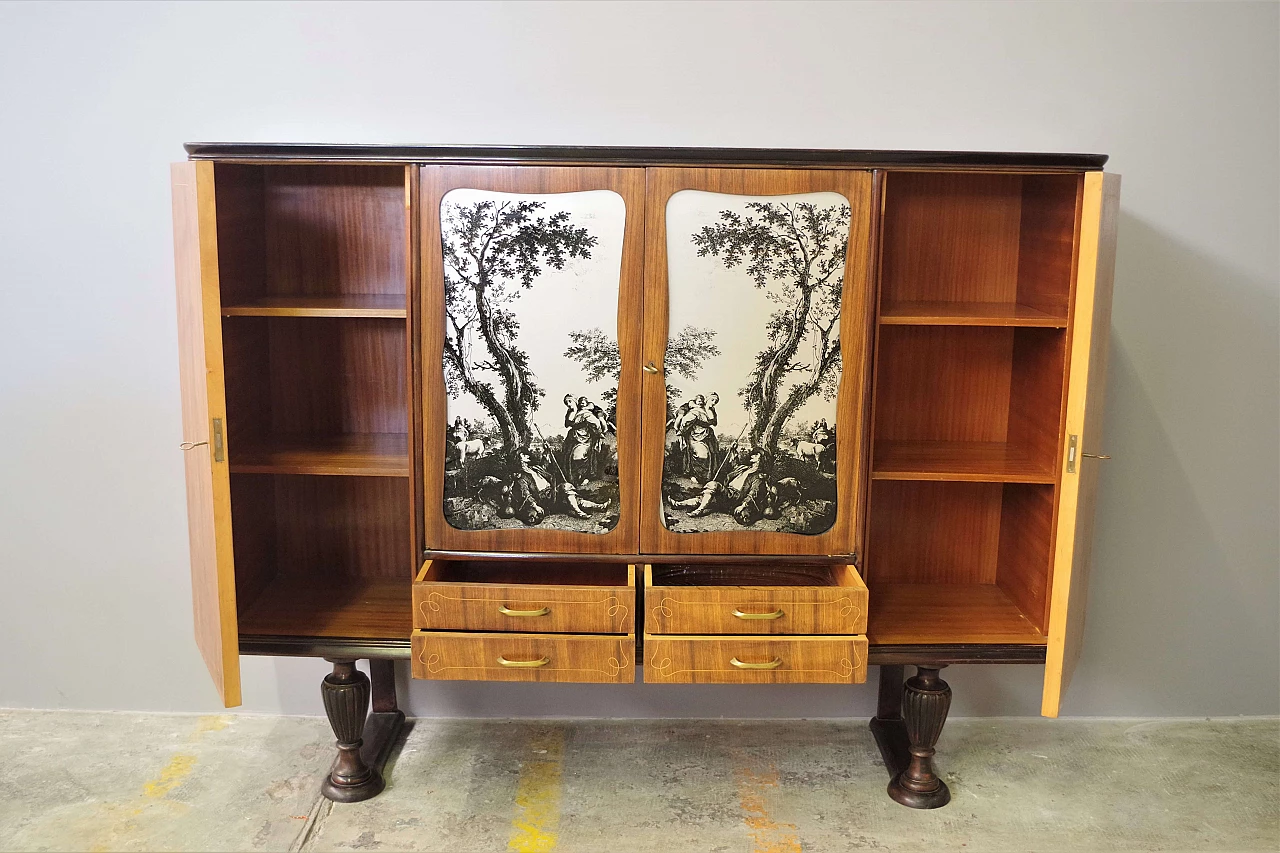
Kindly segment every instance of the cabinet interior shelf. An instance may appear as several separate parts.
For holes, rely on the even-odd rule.
[[[871,477],[880,480],[912,480],[1054,484],[1055,472],[1045,460],[1037,458],[1027,449],[1017,445],[997,442],[907,441],[875,441]]]
[[[1060,315],[1046,312],[1021,303],[1000,302],[930,301],[894,301],[881,306],[880,323],[886,325],[936,325],[1064,328],[1068,325],[1065,313]]]
[[[277,296],[246,299],[222,306],[222,316],[350,318],[374,318],[403,319],[407,318],[406,297],[402,294],[355,294],[328,296]]]
[[[1043,645],[1048,640],[1025,616],[1000,587],[993,584],[952,584],[878,583],[871,586],[867,636],[871,644],[906,644],[989,643]]]
[[[393,433],[372,433],[317,437],[287,436],[248,441],[245,445],[231,448],[231,473],[297,474],[352,476],[406,477],[410,475],[407,434]]]
[[[342,578],[300,574],[275,576],[239,616],[239,632],[245,635],[377,639],[404,639],[412,630],[411,586],[407,579],[375,578]]]

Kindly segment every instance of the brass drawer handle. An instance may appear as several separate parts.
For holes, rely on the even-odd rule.
[[[504,615],[512,617],[538,617],[548,615],[550,611],[548,607],[544,607],[534,610],[514,610],[509,608],[504,605],[500,605],[499,612]]]
[[[760,663],[754,662],[744,662],[735,657],[730,659],[730,664],[741,669],[758,669],[771,670],[781,666],[783,662],[781,658],[776,658],[772,661]]]
[[[780,618],[784,615],[784,610],[780,608],[772,612],[764,613],[746,613],[736,608],[732,611],[732,615],[740,619],[747,620],[772,620]]]
[[[534,668],[547,665],[550,661],[549,657],[545,656],[539,659],[523,661],[510,660],[501,655],[496,659],[500,665],[506,667],[529,668]]]

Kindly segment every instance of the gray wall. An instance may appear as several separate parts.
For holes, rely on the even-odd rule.
[[[4,645],[0,706],[201,711],[219,707],[191,637],[167,167],[188,140],[621,144],[1104,151],[1124,178],[1106,442],[1115,459],[1104,468],[1086,648],[1064,712],[1079,715],[1276,714],[1280,692],[1278,325],[1278,6],[1274,4],[684,4],[0,5],[0,485],[0,624]],[[830,716],[870,713],[875,688],[595,688],[444,684],[413,686],[408,706],[419,715]],[[1040,667],[954,667],[958,714],[1037,714]],[[246,711],[317,713],[321,662],[245,658]]]

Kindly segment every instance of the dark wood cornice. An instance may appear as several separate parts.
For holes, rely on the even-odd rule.
[[[694,166],[747,167],[751,166],[816,168],[823,167],[989,169],[1085,171],[1103,169],[1108,155],[1073,153],[917,151],[679,147],[523,146],[370,145],[270,143],[187,143],[184,147],[190,159],[262,163],[321,162],[362,163],[448,163],[496,165],[522,163],[634,166]]]

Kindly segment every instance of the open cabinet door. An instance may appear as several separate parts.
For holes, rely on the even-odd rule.
[[[1066,421],[1067,449],[1062,460],[1061,491],[1055,549],[1042,715],[1056,717],[1082,648],[1090,566],[1093,526],[1100,463],[1101,437],[1113,287],[1120,176],[1092,171],[1086,174],[1080,224],[1080,244],[1072,329]]]
[[[171,165],[183,431],[194,614],[196,642],[226,707],[239,706],[241,697],[230,503],[230,487],[224,429],[226,419],[214,193],[214,165],[208,162],[184,162]]]

